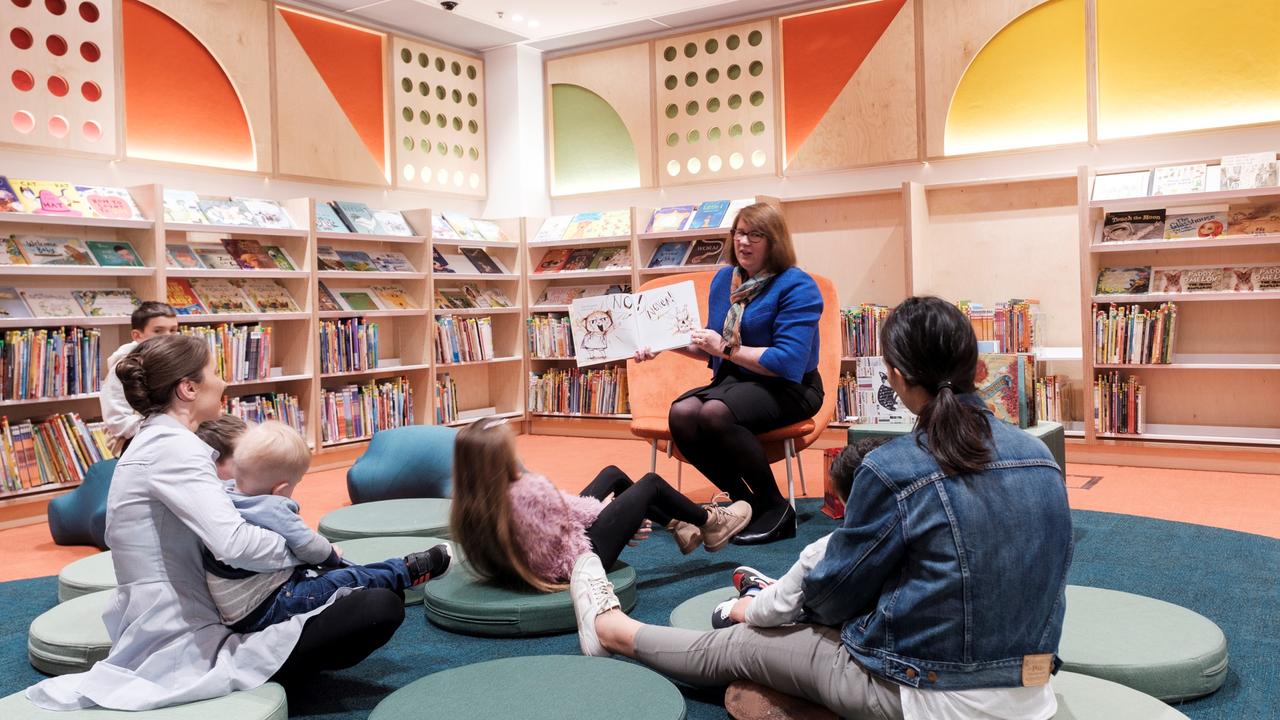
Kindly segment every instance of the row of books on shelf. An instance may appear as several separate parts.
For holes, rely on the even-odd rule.
[[[1036,378],[1035,385],[1036,398],[1035,403],[1037,421],[1055,422],[1064,424],[1070,421],[1070,391],[1069,378],[1064,375],[1049,375]]]
[[[546,306],[569,305],[574,300],[586,297],[598,297],[606,295],[628,294],[632,291],[629,283],[621,284],[573,286],[558,286],[550,285],[544,288],[534,305],[534,311],[539,306]]]
[[[1173,348],[1177,327],[1177,306],[1172,303],[1164,303],[1153,309],[1144,309],[1137,305],[1109,305],[1105,311],[1096,304],[1092,305],[1093,321],[1094,362],[1101,364],[1170,364],[1173,360]]]
[[[1280,203],[1229,204],[1224,211],[1214,211],[1171,214],[1160,208],[1139,211],[1106,213],[1100,231],[1100,239],[1102,243],[1162,240],[1179,240],[1220,237],[1245,237],[1259,235],[1280,234]]]
[[[435,424],[443,425],[455,422],[459,419],[459,411],[456,382],[450,374],[445,373],[437,377],[434,386],[434,408]]]
[[[594,270],[626,270],[631,268],[631,259],[630,250],[625,246],[606,246],[608,247],[564,248],[554,248],[546,251],[534,269],[534,274],[551,274],[563,272]]]
[[[356,250],[335,250],[329,246],[318,246],[317,251],[318,270],[323,271],[356,272],[398,272],[417,273],[417,269],[403,253],[391,251],[372,254]]]
[[[542,224],[533,239],[534,242],[546,242],[628,236],[631,232],[631,212],[628,208],[608,211],[584,212],[573,215],[564,215],[548,217]]]
[[[841,312],[842,326],[843,356],[848,357],[880,356],[880,329],[890,310],[888,306],[864,303],[856,307],[842,308]]]
[[[695,204],[666,207],[657,210],[648,218],[645,233],[655,233],[724,229],[729,228],[740,209],[754,203],[753,198],[734,200],[714,200]],[[631,234],[631,211],[626,209],[584,212],[573,215],[552,216],[546,219],[534,237],[534,242],[620,237]]]
[[[1280,292],[1280,265],[1202,265],[1181,267],[1110,267],[1100,269],[1095,290],[1096,295],[1167,294],[1211,292]]]
[[[3,474],[3,491],[12,492],[48,485],[82,481],[87,470],[93,463],[116,456],[102,422],[86,422],[76,413],[65,413],[51,416],[45,419],[11,424],[7,416],[0,417],[0,453],[3,457],[0,468]]]
[[[40,181],[11,178],[0,176],[0,213],[28,213],[40,215],[110,219],[145,220],[128,191],[122,188],[72,184],[64,182]]]
[[[529,357],[536,359],[572,359],[576,351],[569,316],[564,314],[533,314],[526,319],[527,331],[527,346]]]
[[[684,205],[665,207],[654,211],[648,222],[646,233],[659,233],[730,228],[738,212],[743,208],[756,202],[753,198],[746,199],[705,201],[696,205]]]
[[[269,420],[276,420],[288,425],[306,438],[305,413],[301,408],[298,396],[285,392],[271,392],[251,395],[222,398],[222,408],[224,413],[234,415],[250,423],[259,423]]]
[[[337,389],[323,391],[321,399],[322,421],[322,442],[326,444],[370,438],[377,431],[414,424],[414,395],[412,387],[408,380],[403,376],[371,381],[363,385],[351,384]]]
[[[171,278],[166,281],[166,301],[180,315],[231,314],[264,314],[300,312],[300,308],[286,289],[275,280],[267,279],[246,279]]]
[[[1146,391],[1145,386],[1140,384],[1136,375],[1122,376],[1119,370],[1097,374],[1093,385],[1094,415],[1094,427],[1098,433],[1127,434],[1140,434],[1145,432],[1145,417]]]
[[[100,388],[101,343],[99,330],[90,328],[10,330],[5,333],[0,354],[0,380],[3,400],[23,400],[60,397],[97,392]]]
[[[337,320],[322,320],[320,326],[319,353],[322,373],[352,372],[377,369],[379,361],[379,328],[377,323],[367,323],[361,318],[349,318]]]
[[[1041,315],[1037,299],[1012,299],[1006,302],[997,302],[993,308],[985,308],[981,304],[964,301],[956,303],[969,318],[977,339],[980,352],[1007,353],[1030,353],[1039,344]]]
[[[435,357],[438,363],[444,364],[490,360],[495,358],[491,317],[457,317],[446,315],[435,318],[434,337]]]
[[[488,274],[510,274],[508,268],[498,259],[488,254],[483,248],[459,247],[457,253],[443,253],[437,248],[433,248],[433,271],[437,273]]]
[[[683,240],[663,242],[656,247],[647,265],[648,269],[668,267],[701,266],[715,266],[725,261],[725,251],[728,245],[724,238],[701,238],[696,240]]]
[[[1198,163],[1161,167],[1149,170],[1101,175],[1094,179],[1091,197],[1093,201],[1204,192],[1243,190],[1277,186],[1276,151],[1223,156],[1218,164]]]
[[[473,241],[510,242],[511,240],[497,223],[487,220],[472,218],[462,214],[445,211],[441,213],[432,215],[432,239],[440,241]]]
[[[222,324],[215,326],[184,326],[180,328],[181,332],[204,340],[215,360],[219,377],[228,382],[244,382],[269,378],[272,374],[272,362],[273,348],[271,328],[260,325],[239,325]]]
[[[403,287],[393,283],[358,287],[339,287],[332,290],[322,282],[319,285],[319,310],[323,312],[327,311],[340,312],[366,312],[388,310],[418,310],[419,306]]]
[[[889,384],[882,358],[875,356],[859,356],[855,362],[853,372],[842,373],[838,387],[836,417],[842,421],[864,424],[913,424],[917,417],[902,403],[901,399]]]
[[[66,288],[19,288],[7,286],[0,288],[0,319],[113,317],[130,315],[140,303],[133,291],[127,288],[114,288],[82,290]]]
[[[529,411],[535,413],[608,415],[629,413],[629,407],[625,367],[616,366],[593,370],[551,368],[539,373],[531,371],[528,384],[528,397]]]
[[[84,241],[75,237],[10,234],[0,240],[4,247],[0,255],[0,266],[42,266],[141,267],[143,263],[135,248],[127,241],[104,241],[94,240]]]
[[[302,268],[283,247],[272,245],[264,245],[257,240],[244,238],[224,238],[218,243],[166,244],[166,266],[172,269],[253,270],[274,270],[295,271]]]
[[[434,305],[436,309],[498,309],[511,307],[511,301],[508,297],[500,288],[494,287],[481,288],[473,284],[464,284],[456,288],[437,287],[434,291]]]

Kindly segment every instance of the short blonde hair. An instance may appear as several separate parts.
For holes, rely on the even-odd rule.
[[[237,489],[248,495],[261,495],[270,494],[275,486],[283,482],[295,485],[310,467],[311,455],[305,441],[297,431],[282,422],[271,420],[252,427],[241,437],[235,447]]]

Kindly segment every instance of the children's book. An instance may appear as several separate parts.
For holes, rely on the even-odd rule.
[[[262,247],[268,256],[273,262],[276,268],[280,270],[293,271],[300,268],[285,249],[279,246],[267,245]]]
[[[1091,199],[1097,201],[1141,197],[1147,196],[1150,183],[1151,170],[1144,170],[1135,172],[1100,175],[1095,177],[1093,185]]]
[[[368,254],[362,251],[338,250],[337,254],[341,260],[346,269],[357,272],[376,272],[378,269],[373,260]]]
[[[317,232],[342,233],[350,233],[349,229],[329,203],[317,202],[315,208],[315,212],[316,228]]]
[[[15,235],[12,234],[6,237],[0,238],[3,248],[0,252],[0,266],[27,265],[29,264],[26,258],[22,253]]]
[[[410,237],[415,234],[399,210],[386,209],[384,210],[372,210],[376,222],[384,229],[384,234],[403,237]]]
[[[92,317],[125,316],[131,315],[141,303],[131,289],[123,289],[75,290],[71,292],[86,316]]]
[[[565,266],[570,254],[570,250],[565,248],[553,248],[546,251],[534,271],[536,273],[551,273],[558,272]]]
[[[996,418],[1023,428],[1029,427],[1035,423],[1034,404],[1034,356],[1029,354],[995,353],[980,353],[975,378],[976,392]]]
[[[482,296],[489,301],[491,307],[500,308],[508,308],[512,306],[510,300],[500,288],[494,287],[482,289],[481,292]]]
[[[685,265],[714,265],[720,263],[726,246],[726,241],[721,238],[702,238],[694,242],[685,261]]]
[[[1229,266],[1224,268],[1227,282],[1227,291],[1234,292],[1250,292],[1258,290],[1256,276],[1261,267],[1249,266]]]
[[[473,297],[475,293],[467,293],[463,288],[439,288],[438,291],[445,303],[442,307],[445,309],[469,309],[477,307],[477,304]]]
[[[15,213],[25,212],[25,209],[16,191],[5,176],[0,175],[0,213]]]
[[[448,262],[438,248],[432,248],[433,264],[433,272],[440,273],[454,273],[457,271],[450,267]]]
[[[1143,211],[1106,213],[1102,230],[1102,242],[1117,242],[1162,239],[1164,232],[1166,211],[1161,209]]]
[[[200,315],[209,313],[193,289],[189,280],[182,278],[169,278],[166,282],[166,302],[180,315]]]
[[[543,291],[535,305],[568,305],[574,300],[586,296],[586,288],[579,286],[548,286]]]
[[[339,301],[324,283],[320,281],[319,285],[318,302],[320,311],[341,311],[346,310]]]
[[[266,228],[292,229],[294,225],[291,217],[282,205],[274,200],[250,198],[232,197],[232,202],[238,203],[247,210],[255,226]]]
[[[648,268],[672,267],[682,265],[692,243],[687,241],[670,241],[661,243],[655,250],[648,264]]]
[[[385,234],[369,206],[364,203],[347,201],[334,201],[334,208],[347,226],[353,233],[370,234]]]
[[[471,263],[479,272],[487,274],[507,274],[507,270],[500,261],[492,257],[482,248],[459,247],[459,250]]]
[[[534,238],[534,242],[542,242],[557,241],[563,239],[568,227],[574,216],[568,215],[548,217],[542,224]]]
[[[299,308],[287,290],[276,281],[269,279],[241,279],[234,282],[245,293],[256,307],[260,313],[275,313],[298,312]]]
[[[369,288],[374,294],[378,302],[385,308],[391,310],[410,310],[418,308],[404,289],[396,285],[376,285]]]
[[[185,244],[166,245],[166,253],[167,267],[171,268],[192,269],[204,269],[205,265],[203,263],[190,246]]]
[[[1148,292],[1151,275],[1151,267],[1120,267],[1116,268],[1105,268],[1099,271],[1095,294],[1100,295],[1113,295],[1144,294]]]
[[[272,270],[277,269],[276,262],[267,252],[258,240],[243,238],[223,238],[222,243],[227,252],[239,267],[248,270]]]
[[[165,222],[176,223],[187,223],[204,224],[208,222],[200,208],[200,199],[196,192],[172,189],[165,189],[163,193],[164,216]]]
[[[93,266],[97,264],[83,241],[74,237],[49,237],[30,235],[22,235],[15,238],[18,246],[30,265],[64,265]]]
[[[1228,223],[1228,217],[1226,213],[1221,212],[1199,213],[1177,214],[1166,216],[1164,234],[1164,239],[1180,239],[1216,237],[1224,233]]]
[[[572,300],[569,312],[575,348],[575,358],[579,367],[628,358],[634,355],[638,348],[645,347],[658,351],[687,346],[691,341],[691,331],[702,326],[699,314],[698,299],[692,281],[686,281],[635,294],[618,294]]]
[[[141,267],[143,263],[135,248],[127,241],[95,241],[91,240],[86,242],[88,248],[100,266],[107,267]]]
[[[373,293],[370,289],[364,288],[344,288],[338,290],[338,295],[349,310],[358,312],[369,311],[374,311],[383,309],[374,298]]]
[[[432,214],[432,238],[438,240],[458,240],[460,237],[456,230],[450,225],[449,221],[439,214]]]
[[[562,272],[579,271],[588,269],[599,251],[595,248],[577,248],[570,251],[563,266],[558,269]]]
[[[683,205],[662,208],[653,212],[645,233],[654,233],[675,232],[683,230],[697,209],[692,205]]]
[[[610,256],[600,264],[600,269],[630,269],[631,265],[631,258],[629,249],[625,247],[620,247],[618,251]]]
[[[472,219],[472,224],[484,240],[495,242],[509,242],[510,239],[498,224],[489,220],[477,219]]]
[[[95,217],[107,219],[122,219],[141,220],[145,219],[127,190],[115,187],[86,186],[76,185],[75,189],[87,204]]]
[[[881,357],[877,356],[856,357],[854,373],[859,400],[857,404],[863,414],[857,417],[859,422],[870,424],[913,424],[917,418],[906,406],[888,381],[888,374]]]
[[[1280,234],[1280,203],[1259,203],[1257,204],[1233,204],[1228,207],[1228,225],[1226,235],[1257,235]]]
[[[1270,265],[1266,266],[1257,266],[1253,268],[1251,291],[1256,291],[1275,292],[1280,291],[1280,265]]]
[[[714,228],[718,228],[727,213],[729,206],[729,200],[704,201],[699,207],[687,226],[688,230]]]
[[[473,307],[480,308],[490,308],[495,307],[481,289],[474,284],[464,284],[461,288],[463,295],[471,302]]]
[[[467,256],[463,254],[457,254],[445,253],[443,256],[447,265],[459,273],[468,274],[478,273],[481,271],[475,267]]]
[[[199,207],[208,222],[215,225],[244,226],[250,227],[255,225],[255,218],[248,208],[238,201],[229,198],[200,196],[199,201]]]
[[[12,184],[25,208],[26,212],[45,215],[74,216],[92,216],[92,210],[79,195],[73,186],[67,183],[13,179]]]
[[[31,318],[32,314],[16,288],[8,285],[8,287],[0,287],[0,318],[9,319]]]
[[[386,272],[398,272],[417,273],[416,269],[409,260],[403,253],[395,252],[381,252],[371,254],[372,261],[379,271]]]
[[[719,225],[720,228],[730,228],[735,220],[738,214],[743,208],[756,203],[755,198],[747,198],[743,199],[731,200],[725,214]]]
[[[631,211],[627,209],[616,210],[606,211],[601,214],[596,237],[617,237],[631,235]]]
[[[567,227],[563,236],[564,240],[588,239],[602,236],[601,230],[603,222],[603,212],[584,212],[573,216]]]
[[[626,250],[626,247],[616,246],[605,247],[597,248],[588,266],[588,269],[596,270],[608,267],[609,265],[618,254]]]
[[[70,289],[25,288],[18,291],[34,317],[43,318],[83,317],[84,314]]]
[[[1207,164],[1202,163],[1155,168],[1152,172],[1152,196],[1180,194],[1201,192],[1205,191],[1206,172]]]
[[[191,279],[191,287],[203,304],[211,314],[252,314],[258,312],[251,300],[239,287],[227,280],[219,279],[202,279]]]
[[[1233,292],[1235,279],[1228,269],[1220,265],[1209,266],[1161,267],[1153,269],[1153,287],[1161,288],[1152,292],[1171,293]],[[1246,280],[1252,284],[1251,274]]]
[[[473,241],[478,240],[484,240],[483,236],[474,225],[472,221],[468,216],[447,211],[441,213],[445,219],[454,230],[460,239]]]
[[[1277,185],[1277,173],[1276,152],[1267,152],[1224,156],[1221,161],[1221,190],[1233,190],[1272,187]]]
[[[211,243],[205,244],[192,244],[191,248],[207,269],[220,270],[237,270],[242,268],[222,245]]]
[[[338,253],[330,246],[317,246],[317,255],[318,269],[321,271],[344,271],[348,270]]]

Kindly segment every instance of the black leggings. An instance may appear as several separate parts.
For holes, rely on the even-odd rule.
[[[297,643],[286,661],[271,679],[283,683],[321,671],[343,669],[354,666],[389,641],[404,619],[404,600],[401,594],[385,588],[361,589],[340,598],[323,611],[307,619]]]
[[[605,500],[610,494],[615,497],[601,512],[586,532],[595,553],[599,555],[605,568],[611,567],[646,518],[664,527],[674,518],[700,527],[707,521],[707,513],[705,509],[687,498],[656,474],[650,472],[634,483],[625,473],[615,466],[608,466],[581,492],[581,496]]]

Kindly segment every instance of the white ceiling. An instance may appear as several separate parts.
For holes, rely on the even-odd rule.
[[[295,5],[329,11],[357,23],[370,23],[466,50],[478,52],[513,44],[524,44],[545,52],[645,36],[750,16],[838,3],[812,0],[602,0],[459,0],[454,11],[445,11],[438,0],[288,0]]]

